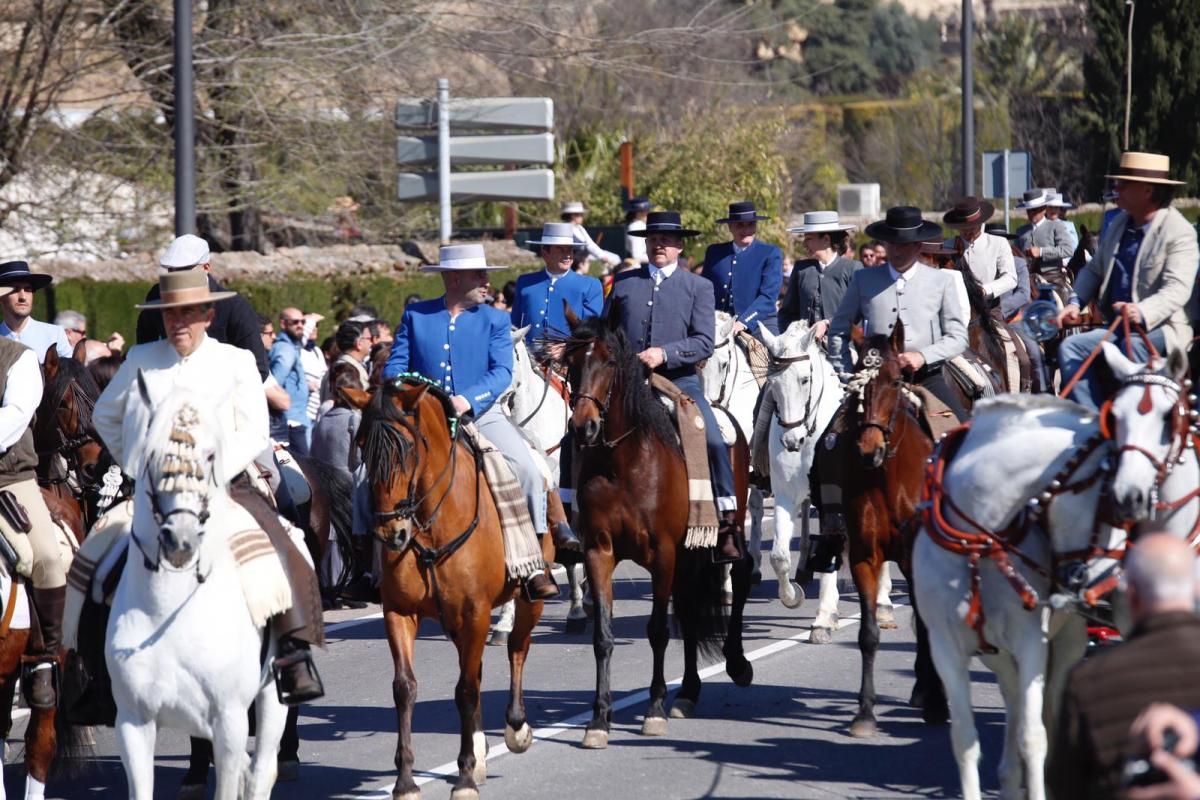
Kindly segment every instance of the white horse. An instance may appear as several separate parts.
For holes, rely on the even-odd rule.
[[[746,353],[737,343],[731,332],[735,317],[718,310],[715,314],[715,338],[713,355],[701,366],[700,374],[705,396],[713,407],[725,410],[737,423],[748,442],[754,432],[754,413],[760,392],[758,383],[751,370]],[[748,547],[752,560],[752,582],[757,583],[761,578],[761,550],[764,495],[760,489],[752,485],[749,494],[750,533]]]
[[[980,557],[976,573],[965,555],[937,544],[927,519],[913,548],[914,592],[929,634],[932,656],[946,689],[952,726],[951,738],[965,799],[980,798],[978,766],[980,747],[971,707],[969,666],[972,654],[989,645],[998,651],[981,657],[995,673],[1006,705],[1006,738],[999,766],[1003,797],[1025,796],[1037,800],[1045,797],[1043,774],[1047,750],[1046,718],[1053,724],[1068,668],[1082,656],[1087,641],[1083,618],[1062,610],[1077,607],[1111,585],[1119,564],[1113,557],[1126,541],[1124,531],[1097,520],[1100,496],[1106,484],[1121,516],[1131,520],[1152,520],[1181,537],[1189,533],[1200,512],[1200,499],[1187,496],[1200,482],[1200,468],[1187,428],[1189,420],[1181,386],[1168,376],[1127,360],[1115,346],[1105,343],[1104,356],[1122,384],[1111,405],[1110,440],[1097,430],[1097,416],[1068,401],[1038,396],[1009,395],[978,405],[967,435],[945,468],[936,509],[944,513],[944,523],[935,518],[934,535],[951,528],[968,533],[1001,531],[1016,519],[1028,534],[1004,560]],[[974,600],[983,617],[978,629],[966,624]],[[1005,577],[1007,568],[1015,569],[1018,578]],[[978,595],[971,588],[976,575],[979,581]],[[1173,499],[1180,501],[1178,509],[1167,508]]]
[[[559,446],[567,431],[570,412],[568,400],[535,364],[524,341],[530,326],[511,331],[513,350],[513,377],[509,389],[498,401],[511,419],[545,455],[553,474],[558,474],[561,455]],[[569,584],[570,604],[567,616],[566,632],[571,633],[582,632],[586,626],[585,597],[582,587],[580,564],[565,566]],[[515,616],[515,602],[510,600],[501,607],[499,619],[494,626],[490,644],[504,644],[511,632]]]
[[[143,374],[138,375],[138,389],[153,414],[148,430],[146,467],[138,477],[130,553],[113,601],[104,650],[117,708],[116,733],[132,799],[149,800],[153,797],[155,745],[158,726],[171,727],[213,742],[217,777],[215,798],[222,800],[244,797],[267,800],[276,777],[276,758],[287,712],[277,699],[270,665],[275,653],[274,637],[253,622],[229,540],[234,534],[257,528],[249,514],[236,505],[216,476],[222,474],[219,438],[209,410],[180,393],[152,402]],[[256,749],[252,764],[247,765],[248,707],[257,703]]]
[[[764,340],[776,366],[765,387],[774,403],[769,442],[772,488],[776,499],[774,540],[770,560],[778,579],[780,601],[788,608],[798,608],[805,598],[801,587],[792,580],[791,544],[797,518],[801,522],[801,557],[806,560],[810,538],[811,487],[809,477],[821,437],[841,404],[845,393],[836,372],[805,321],[797,321],[777,337],[762,329]],[[830,571],[819,576],[819,608],[812,627],[809,642],[817,644],[830,643],[838,620],[838,574]],[[890,572],[886,565],[882,571],[878,591],[879,620],[882,627],[894,627]]]

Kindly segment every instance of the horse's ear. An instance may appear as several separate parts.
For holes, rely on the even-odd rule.
[[[850,330],[850,339],[856,350],[860,350],[865,343],[866,337],[863,333],[860,326],[852,326]]]
[[[1166,361],[1166,371],[1169,376],[1180,382],[1188,377],[1189,368],[1188,359],[1183,353],[1178,350],[1171,350],[1168,354]]]
[[[1086,240],[1089,235],[1089,230],[1085,223],[1080,225],[1080,241]]]
[[[609,330],[616,333],[620,328],[620,324],[623,307],[623,301],[621,297],[617,296],[611,298],[607,308],[606,317]]]
[[[779,355],[777,345],[779,337],[775,336],[767,327],[760,322],[759,324],[760,334],[769,352],[776,357]]]
[[[1142,365],[1133,362],[1124,355],[1119,347],[1111,342],[1105,341],[1102,345],[1105,360],[1117,379],[1121,381],[1139,371]]]
[[[568,301],[564,298],[563,302],[564,314],[570,330],[574,331],[581,322],[580,318],[573,311]]]
[[[905,338],[904,333],[904,329],[902,321],[898,318],[890,338],[890,345],[893,353],[898,355],[904,351]]]
[[[353,407],[360,410],[365,408],[369,403],[371,399],[371,393],[349,387],[339,387],[337,390],[340,396]]]
[[[43,370],[47,379],[50,379],[56,376],[58,371],[58,362],[59,360],[55,343],[51,344],[46,351],[43,363]]]
[[[512,344],[514,345],[521,340],[524,339],[531,327],[532,326],[528,325],[523,327],[514,329],[510,332]]]
[[[150,394],[149,388],[146,382],[144,371],[138,367],[136,377],[139,395],[144,405],[149,408],[153,408],[154,404]]]

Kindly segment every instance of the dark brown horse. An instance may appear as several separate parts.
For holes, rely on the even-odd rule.
[[[581,321],[567,310],[571,334],[562,347],[574,391],[572,425],[579,450],[577,492],[580,528],[586,547],[586,567],[595,609],[594,644],[597,666],[597,690],[593,716],[582,743],[589,748],[606,748],[611,718],[610,664],[612,653],[613,572],[620,561],[631,560],[647,569],[651,574],[653,606],[646,632],[653,651],[653,674],[642,734],[663,736],[667,728],[664,658],[669,636],[667,612],[671,601],[684,642],[685,674],[671,716],[690,717],[702,687],[697,668],[699,653],[713,654],[723,645],[727,672],[738,686],[750,685],[753,667],[743,654],[740,617],[749,591],[751,564],[745,557],[733,569],[734,606],[732,619],[726,620],[723,602],[723,566],[713,563],[711,550],[684,548],[688,517],[688,476],[676,433],[664,407],[647,386],[645,370],[619,330],[598,318]],[[744,519],[748,492],[748,447],[739,435],[733,463],[738,501],[738,520]],[[614,308],[610,319],[620,318]]]
[[[896,356],[904,350],[903,324],[898,321],[890,337],[879,335],[864,338],[856,329],[851,336],[858,351],[858,373],[873,369],[859,393],[848,394],[841,432],[833,449],[818,447],[817,470],[823,482],[839,485],[843,495],[848,538],[850,568],[859,596],[861,617],[858,641],[862,663],[859,709],[849,729],[853,736],[868,736],[876,733],[874,663],[880,639],[876,609],[879,577],[886,561],[897,561],[911,586],[910,552],[915,526],[914,517],[921,493],[923,466],[932,450],[933,440],[925,433],[902,389],[905,377]],[[930,658],[925,631],[914,606],[917,634],[916,684],[913,703],[922,706],[926,722],[944,722],[947,718],[945,697]]]
[[[72,517],[78,515],[85,530],[95,521],[103,468],[110,462],[92,426],[92,410],[100,392],[90,372],[76,360],[58,357],[52,345],[48,350],[42,367],[43,391],[33,424],[34,445],[39,459],[37,470],[39,485],[59,499],[58,506]]]
[[[399,732],[395,761],[399,774],[392,795],[398,800],[410,800],[421,795],[413,779],[412,716],[416,697],[414,646],[421,618],[437,619],[458,650],[460,675],[455,694],[461,727],[459,775],[451,796],[457,800],[478,797],[477,785],[486,777],[486,744],[481,716],[480,691],[483,655],[492,609],[517,596],[518,583],[507,574],[498,512],[478,458],[456,420],[452,420],[450,400],[440,389],[414,377],[384,384],[371,395],[348,388],[341,391],[363,414],[358,435],[371,488],[375,535],[385,544],[380,588],[386,629],[394,663],[393,693]],[[505,743],[512,752],[525,752],[533,741],[523,704],[522,675],[533,629],[541,615],[543,604],[519,598],[508,650],[511,669],[510,699],[506,715]],[[553,561],[551,537],[545,536],[542,549],[547,562]]]

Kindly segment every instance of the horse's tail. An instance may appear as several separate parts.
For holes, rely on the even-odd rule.
[[[92,764],[96,754],[95,740],[91,729],[87,726],[76,725],[69,722],[66,710],[61,705],[55,712],[54,719],[55,741],[55,751],[51,766],[51,775],[57,778],[70,780],[81,776],[86,773]]]
[[[352,517],[354,484],[352,478],[347,472],[319,459],[311,458],[299,458],[300,462],[305,473],[319,483],[321,490],[328,499],[328,512],[334,540],[339,553],[342,567],[338,574],[328,576],[331,590],[336,594],[342,591],[354,571],[356,554],[353,537],[353,526]]]
[[[672,593],[675,623],[678,635],[683,638],[695,638],[702,659],[717,660],[721,655],[728,627],[728,611],[724,601],[724,565],[713,563],[710,548],[690,549],[680,546],[677,555]]]

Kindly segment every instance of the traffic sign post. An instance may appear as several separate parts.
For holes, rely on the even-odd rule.
[[[436,135],[400,135],[397,140],[396,157],[398,165],[437,164],[437,172],[400,172],[397,182],[398,199],[409,202],[438,198],[441,242],[446,243],[452,238],[450,203],[486,200],[552,200],[554,196],[554,172],[549,169],[522,169],[452,173],[451,164],[528,166],[554,163],[553,102],[548,98],[484,98],[450,99],[448,80],[439,78],[437,99],[403,98],[396,103],[395,123],[398,129],[430,130],[436,127]],[[451,132],[502,131],[513,133],[458,136]]]
[[[1009,198],[1019,197],[1031,188],[1032,180],[1032,163],[1028,152],[1007,150],[1001,151],[986,151],[982,154],[983,196],[991,198],[1004,198],[1005,227],[1009,226]]]

